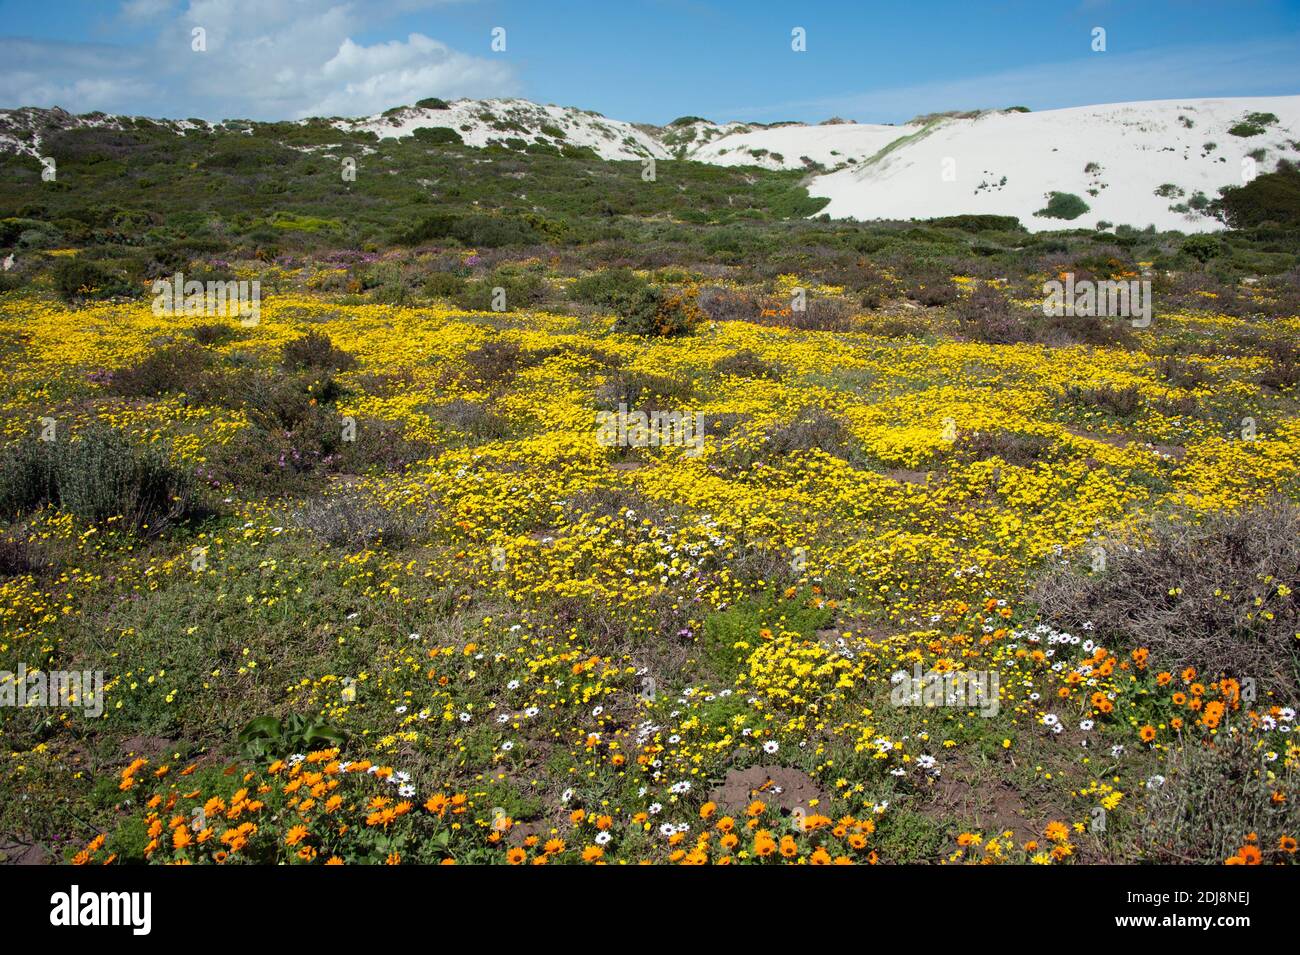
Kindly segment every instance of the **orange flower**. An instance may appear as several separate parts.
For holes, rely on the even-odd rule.
[[[1139,730],[1139,736],[1142,741],[1148,743],[1153,742],[1157,734],[1154,726],[1149,724],[1142,726]]]
[[[513,847],[508,850],[506,855],[507,861],[510,865],[517,865],[521,864],[526,860],[527,856],[526,852],[521,848],[517,847]]]
[[[1057,821],[1053,821],[1046,826],[1044,832],[1044,836],[1052,842],[1063,843],[1068,839],[1069,833],[1068,827],[1064,824]]]
[[[450,801],[444,794],[438,794],[429,798],[424,805],[425,809],[432,813],[440,816],[444,814]]]

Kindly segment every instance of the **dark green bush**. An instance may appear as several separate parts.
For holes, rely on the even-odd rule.
[[[129,285],[125,280],[95,263],[78,257],[60,259],[53,271],[55,288],[64,302],[73,303],[84,300],[103,299],[136,294],[138,290]]]
[[[425,279],[424,290],[427,295],[439,297],[454,297],[463,291],[466,283],[464,277],[452,272],[433,272]]]
[[[956,228],[967,232],[978,233],[991,231],[1016,232],[1024,232],[1023,227],[1017,217],[985,214],[963,214],[926,220],[930,226]]]
[[[186,342],[164,347],[153,351],[134,364],[113,372],[110,385],[114,393],[128,397],[150,397],[179,392],[193,393],[202,386],[203,374],[211,362],[211,354],[197,343]]]
[[[649,284],[629,269],[623,268],[601,270],[577,280],[567,291],[570,299],[612,309],[616,309],[629,305]]]
[[[285,367],[291,369],[325,369],[341,371],[355,366],[355,358],[350,353],[335,347],[327,334],[314,330],[299,338],[286,342],[282,349],[282,362]]]
[[[1184,240],[1180,248],[1182,252],[1190,256],[1198,262],[1204,263],[1223,254],[1224,250],[1223,244],[1216,236],[1201,234],[1190,236]]]
[[[419,127],[411,134],[419,142],[432,145],[441,145],[450,144],[463,145],[464,141],[460,133],[453,129],[445,127]]]
[[[674,337],[690,334],[703,318],[702,313],[698,307],[693,293],[677,290],[669,290],[656,286],[647,286],[618,308],[618,316],[613,327],[616,331],[638,335],[657,337]]]
[[[96,423],[70,439],[49,442],[26,439],[6,449],[0,467],[0,511],[11,517],[47,505],[54,505],[93,523],[121,517],[123,526],[133,532],[155,535],[174,522],[196,515],[200,509],[193,477],[170,464],[164,451],[156,446],[137,446],[113,428]]]
[[[540,302],[545,296],[547,287],[542,277],[534,272],[526,272],[511,270],[498,270],[481,279],[469,282],[453,297],[456,304],[465,310],[492,311],[497,304],[504,304],[503,311],[514,311]],[[503,303],[497,296],[496,289],[501,289],[504,293]]]
[[[1244,229],[1258,227],[1270,222],[1292,228],[1300,227],[1300,169],[1289,163],[1281,163],[1275,172],[1259,176],[1245,186],[1224,189],[1220,199],[1212,203],[1212,210],[1233,229]]]
[[[1037,211],[1035,215],[1050,218],[1066,220],[1072,220],[1088,212],[1090,208],[1084,200],[1076,195],[1063,192],[1054,191],[1049,194],[1049,200],[1046,207]]]

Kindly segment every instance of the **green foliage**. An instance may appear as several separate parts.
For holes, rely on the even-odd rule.
[[[568,290],[569,297],[574,300],[612,309],[620,309],[628,306],[644,291],[648,283],[637,276],[629,268],[601,270],[577,280]]]
[[[453,272],[434,272],[427,276],[424,283],[424,290],[426,294],[438,297],[454,297],[464,289],[466,282],[464,277]]]
[[[412,135],[416,141],[430,145],[444,145],[448,144],[463,145],[464,141],[462,136],[454,129],[447,127],[420,127],[413,131]]]
[[[694,296],[682,291],[672,291],[656,286],[646,286],[618,306],[618,315],[614,327],[616,331],[637,335],[656,337],[675,337],[690,334],[703,317],[695,302]]]
[[[542,236],[526,221],[520,218],[501,216],[473,215],[460,217],[442,213],[438,213],[427,217],[400,235],[397,241],[407,245],[416,245],[436,240],[453,238],[467,246],[490,248],[531,244],[541,241]]]
[[[163,450],[155,446],[136,446],[115,429],[97,423],[70,440],[40,441],[28,438],[6,448],[0,461],[0,513],[13,517],[52,504],[93,523],[120,517],[128,530],[154,535],[172,523],[199,513],[195,480],[171,464]]]
[[[1300,170],[1290,164],[1280,164],[1275,172],[1259,176],[1246,185],[1225,190],[1220,199],[1214,202],[1212,208],[1233,229],[1255,228],[1270,223],[1292,228],[1300,227]]]
[[[830,626],[834,619],[834,612],[823,607],[810,606],[806,594],[795,598],[785,598],[770,593],[752,598],[706,618],[702,634],[702,651],[706,660],[717,674],[727,680],[735,680],[746,660],[761,640],[760,631],[766,629],[772,633],[791,632],[798,633],[806,639],[813,639],[817,630]]]
[[[1085,201],[1076,195],[1064,192],[1052,191],[1049,196],[1049,201],[1045,208],[1038,210],[1035,214],[1042,217],[1069,220],[1075,219],[1089,211],[1089,207]]]
[[[1278,118],[1275,114],[1268,112],[1253,112],[1246,115],[1242,121],[1229,128],[1228,132],[1236,137],[1246,138],[1260,135],[1267,131],[1268,126],[1274,125],[1278,122]]]
[[[124,279],[93,262],[75,257],[63,259],[54,267],[53,276],[57,292],[65,302],[73,303],[85,300],[104,299],[135,294],[137,290],[131,287]]]
[[[322,721],[295,713],[282,722],[278,718],[266,716],[252,720],[239,733],[238,740],[241,754],[247,759],[261,762],[344,745],[349,737],[344,731]]]
[[[1202,234],[1190,236],[1181,244],[1181,251],[1199,262],[1204,263],[1215,257],[1221,256],[1224,252],[1224,246],[1219,239],[1211,235]]]
[[[546,292],[546,286],[542,277],[535,272],[513,269],[499,269],[484,278],[466,283],[454,297],[454,301],[462,308],[483,311],[503,310],[510,311],[529,307],[542,300]],[[504,293],[503,297],[498,297],[498,288]]]
[[[128,397],[153,397],[175,392],[189,391],[200,385],[201,376],[210,363],[210,354],[199,344],[187,342],[164,347],[151,352],[134,364],[116,371],[112,374],[111,387],[115,393]]]
[[[355,358],[347,352],[334,346],[327,334],[312,330],[302,337],[286,342],[282,348],[282,362],[286,368],[298,370],[309,369],[320,369],[338,371],[349,369],[355,365]]]
[[[993,231],[1010,232],[1023,232],[1024,228],[1017,217],[982,214],[965,214],[935,218],[927,221],[929,225],[942,228],[953,228],[974,233]]]

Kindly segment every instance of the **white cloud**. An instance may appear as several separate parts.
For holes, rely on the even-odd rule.
[[[98,109],[163,116],[281,119],[318,115],[364,115],[427,97],[486,97],[512,94],[518,89],[513,68],[503,59],[465,54],[419,32],[404,39],[365,45],[354,39],[391,15],[445,5],[458,0],[390,0],[382,5],[341,0],[192,0],[182,6],[174,0],[125,0],[118,12],[133,28],[155,26],[157,34],[142,47],[0,39],[0,106],[59,105],[77,112]],[[192,30],[200,26],[205,33],[206,51],[192,50]]]
[[[100,110],[111,111],[123,102],[150,95],[153,86],[147,79],[139,78],[147,64],[146,57],[124,55],[123,51],[108,45],[59,43],[20,39],[0,38],[0,103],[6,106],[36,105],[59,106],[78,112]]]
[[[433,94],[449,98],[471,95],[477,97],[504,95],[514,92],[515,84],[510,71],[503,63],[465,55],[421,34],[411,34],[405,43],[395,41],[364,48],[347,39],[340,47],[336,55],[320,69],[318,85],[328,88],[321,97],[300,111],[299,116],[363,115],[376,112],[396,103],[410,103]]]

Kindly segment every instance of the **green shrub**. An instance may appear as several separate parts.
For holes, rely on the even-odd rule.
[[[1300,227],[1300,170],[1288,163],[1281,163],[1275,172],[1258,176],[1247,185],[1225,189],[1219,199],[1212,203],[1211,210],[1234,229],[1254,228],[1272,222],[1284,227]]]
[[[485,311],[512,311],[536,304],[546,296],[546,284],[542,277],[534,272],[528,272],[500,269],[482,279],[469,282],[453,298],[459,307],[470,310]],[[497,295],[497,289],[501,289],[504,294],[503,299]],[[497,305],[504,305],[499,309],[493,307]]]
[[[1222,242],[1215,236],[1203,234],[1190,236],[1182,242],[1180,250],[1199,262],[1204,263],[1223,254],[1224,248]]]
[[[432,145],[443,145],[448,144],[463,145],[464,141],[460,133],[453,129],[445,127],[420,127],[413,131],[412,135],[419,142]]]
[[[282,362],[285,367],[291,369],[312,369],[347,370],[355,365],[355,358],[349,353],[335,347],[327,334],[315,330],[303,336],[285,343],[282,349]]]
[[[654,337],[674,337],[690,334],[701,321],[702,314],[696,303],[694,291],[684,290],[669,290],[656,286],[647,286],[619,307],[614,329],[619,332]]]
[[[629,305],[649,284],[629,269],[618,268],[599,271],[579,279],[569,288],[568,295],[570,299],[612,309],[616,309]]]
[[[7,449],[0,467],[0,511],[11,517],[51,504],[93,523],[119,517],[131,532],[159,533],[172,523],[195,515],[200,511],[193,477],[170,464],[164,451],[156,446],[136,446],[115,429],[96,423],[67,441],[46,442],[27,439]]]
[[[0,514],[12,518],[57,500],[54,443],[28,439],[19,441],[5,448],[0,455]]]
[[[103,299],[136,294],[138,290],[131,286],[123,279],[93,262],[74,257],[60,260],[53,270],[55,288],[64,302],[73,303],[84,300]]]
[[[1035,215],[1047,218],[1052,218],[1066,220],[1072,220],[1089,211],[1089,207],[1085,201],[1076,195],[1063,192],[1054,191],[1049,194],[1049,200],[1046,207],[1037,211]]]
[[[991,231],[1012,232],[1023,232],[1024,228],[1017,217],[986,214],[962,214],[931,219],[926,221],[930,226],[954,228],[973,233],[979,233]]]
[[[136,363],[113,372],[110,384],[114,393],[128,397],[153,397],[176,392],[193,392],[200,386],[203,374],[210,364],[212,355],[197,343],[185,342],[155,350]]]
[[[427,295],[448,298],[454,297],[464,290],[467,281],[463,277],[453,272],[433,272],[425,279],[424,290]]]
[[[1229,128],[1228,132],[1232,135],[1243,138],[1247,138],[1263,134],[1268,126],[1278,123],[1278,118],[1275,114],[1268,112],[1253,112],[1246,115],[1242,121]]]

